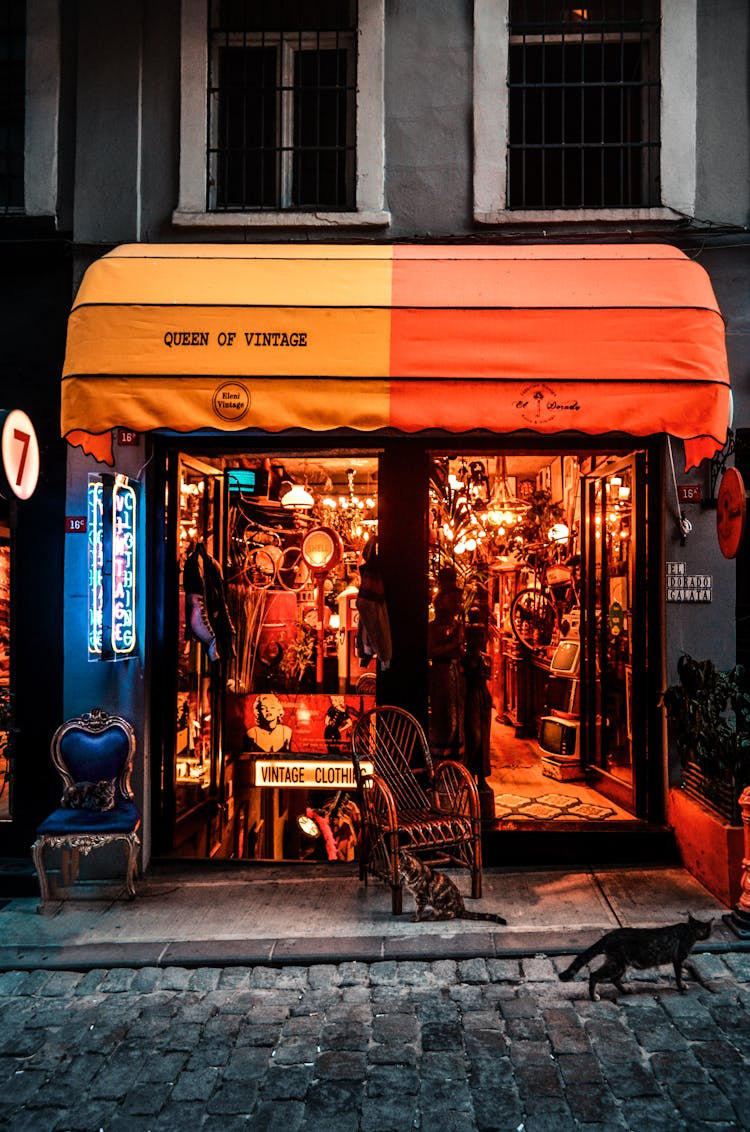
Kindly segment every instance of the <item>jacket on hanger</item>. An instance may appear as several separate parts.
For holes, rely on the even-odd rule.
[[[203,542],[198,542],[186,558],[183,569],[183,588],[186,595],[186,612],[185,635],[187,640],[197,638],[207,645],[209,652],[209,659],[230,658],[235,655],[234,638],[235,631],[226,602],[223,576],[219,562],[208,553]]]

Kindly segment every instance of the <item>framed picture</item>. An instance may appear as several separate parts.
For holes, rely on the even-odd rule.
[[[536,484],[537,490],[547,492],[547,493],[551,492],[551,465],[546,465],[537,472],[537,482]]]
[[[254,694],[227,694],[226,745],[234,751],[251,750],[282,756],[289,752],[317,755],[338,755],[349,757],[349,731],[361,714],[375,705],[375,694],[334,695],[318,693],[309,694],[266,691]]]

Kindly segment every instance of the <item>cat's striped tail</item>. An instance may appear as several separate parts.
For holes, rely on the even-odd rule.
[[[602,951],[598,940],[595,944],[579,954],[567,968],[559,973],[559,979],[562,981],[571,981],[579,971],[593,958]]]

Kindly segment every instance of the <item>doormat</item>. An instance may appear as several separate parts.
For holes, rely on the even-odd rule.
[[[497,818],[508,818],[532,820],[549,820],[568,818],[596,821],[614,816],[616,811],[610,807],[584,802],[577,796],[552,793],[548,793],[535,797],[528,797],[511,794],[495,795],[495,810]]]

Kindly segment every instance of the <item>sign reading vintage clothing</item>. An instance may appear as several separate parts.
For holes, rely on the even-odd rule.
[[[670,561],[666,563],[667,573],[666,600],[670,602],[712,602],[713,576],[704,574],[687,574],[686,562]]]
[[[86,529],[88,537],[88,654],[92,660],[125,658],[133,654],[136,647],[136,591],[137,499],[135,489],[124,476],[91,478],[88,487],[88,508]]]
[[[254,786],[259,787],[292,788],[356,788],[356,780],[351,760],[317,760],[286,758],[282,759],[257,759],[254,763]],[[362,762],[361,766],[362,774],[371,776],[374,772],[373,763]]]

